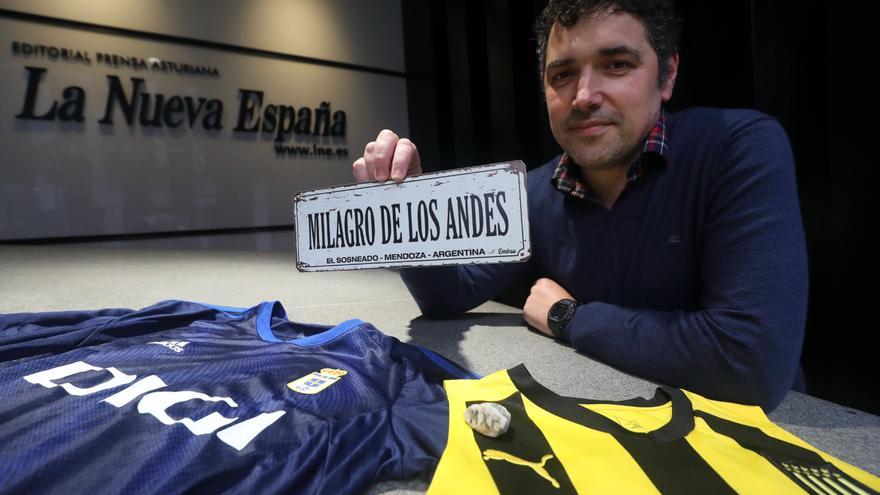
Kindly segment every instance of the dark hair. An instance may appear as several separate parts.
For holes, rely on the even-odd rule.
[[[659,67],[658,78],[658,87],[662,87],[668,76],[667,59],[678,51],[678,38],[680,30],[680,21],[676,16],[671,1],[667,0],[551,0],[535,22],[534,31],[536,37],[539,68],[539,76],[543,84],[544,71],[549,34],[554,22],[566,27],[574,26],[582,15],[590,15],[603,11],[610,13],[617,12],[626,12],[632,14],[643,22],[648,40],[657,55]]]

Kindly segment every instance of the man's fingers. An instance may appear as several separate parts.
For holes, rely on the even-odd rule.
[[[553,336],[547,325],[547,312],[544,308],[545,304],[541,301],[540,297],[534,294],[534,292],[527,300],[523,308],[523,317],[527,324],[541,332],[549,336]]]
[[[524,306],[523,311],[523,315],[524,319],[529,325],[534,326],[534,321],[532,313],[531,303],[527,300],[526,304]]]
[[[373,181],[382,182],[390,178],[396,182],[401,182],[407,175],[418,175],[422,173],[420,157],[414,143],[408,139],[401,139],[392,131],[385,129],[380,132],[375,141],[369,142],[365,147],[363,157],[354,162],[352,168],[354,176],[358,182]]]
[[[375,180],[375,176],[374,171],[375,170],[374,163],[375,161],[373,153],[375,148],[375,141],[367,143],[365,147],[364,154],[365,167],[367,172],[367,180],[371,181]]]
[[[534,294],[540,291],[546,291],[548,285],[552,283],[551,279],[545,278],[540,278],[535,281],[530,290],[530,294]]]
[[[367,170],[365,158],[361,157],[353,163],[352,168],[353,173],[356,181],[360,183],[361,182],[366,182],[370,180]]]
[[[414,143],[407,138],[403,138],[398,141],[392,161],[390,178],[396,182],[401,182],[407,175],[417,175],[421,174],[421,166],[418,151]]]
[[[390,177],[392,160],[399,140],[399,137],[392,131],[385,129],[380,132],[375,142],[372,152],[373,166],[372,174],[376,181],[382,182]],[[369,168],[370,163],[368,158],[367,164]]]

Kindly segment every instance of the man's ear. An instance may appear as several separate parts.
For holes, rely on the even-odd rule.
[[[667,76],[661,91],[662,102],[668,102],[672,97],[674,86],[676,81],[679,62],[679,57],[678,53],[673,53],[667,60]]]

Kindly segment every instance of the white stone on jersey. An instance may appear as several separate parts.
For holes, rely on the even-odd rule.
[[[505,407],[499,404],[486,402],[469,406],[464,413],[466,421],[472,429],[486,436],[494,438],[502,435],[507,432],[510,424],[511,415]]]

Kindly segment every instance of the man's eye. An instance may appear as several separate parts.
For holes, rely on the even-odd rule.
[[[612,71],[616,71],[618,72],[627,70],[631,67],[631,63],[624,61],[614,61],[608,64],[608,68]]]
[[[568,71],[561,71],[552,75],[551,80],[551,82],[560,82],[564,80],[572,75],[572,72]]]

